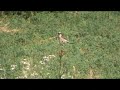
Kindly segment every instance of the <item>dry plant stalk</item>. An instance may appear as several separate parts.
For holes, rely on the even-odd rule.
[[[61,51],[60,49],[59,54],[60,60],[62,58],[65,53],[62,49]]]
[[[89,72],[89,79],[93,79],[93,74],[94,74],[92,69],[90,69]]]
[[[59,78],[61,79],[62,74],[61,70],[62,72],[62,58],[65,53],[63,50],[60,50],[59,53],[59,59],[60,57],[59,63],[60,67],[59,72]]]

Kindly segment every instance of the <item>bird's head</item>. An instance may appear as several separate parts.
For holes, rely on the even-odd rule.
[[[63,34],[60,32],[58,32],[58,34]]]
[[[62,33],[60,32],[58,32],[58,36],[62,36]]]

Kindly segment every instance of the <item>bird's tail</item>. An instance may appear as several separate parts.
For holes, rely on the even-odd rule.
[[[74,42],[71,42],[67,41],[67,43],[72,44],[74,44]]]
[[[72,42],[67,42],[70,44],[75,44]]]

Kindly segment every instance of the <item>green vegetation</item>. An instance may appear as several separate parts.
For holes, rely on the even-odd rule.
[[[116,79],[120,78],[120,21],[120,12],[114,11],[81,11],[77,12],[71,11],[55,11],[49,12],[51,11],[36,12],[14,11],[16,12],[10,11],[2,11],[0,14],[0,78],[4,78],[4,79],[8,78],[13,79],[21,78],[25,78],[53,79],[58,79],[62,78],[69,79],[98,79],[109,79],[111,78]],[[58,32],[62,32],[68,39],[73,44],[66,44],[62,46],[60,45],[56,36]]]

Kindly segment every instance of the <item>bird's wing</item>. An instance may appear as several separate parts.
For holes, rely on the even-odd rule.
[[[65,35],[62,34],[62,37],[67,40],[67,37],[66,39]]]

